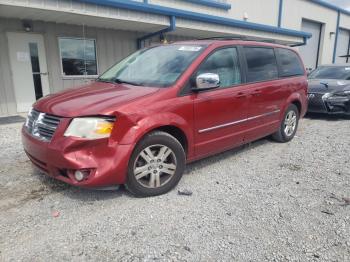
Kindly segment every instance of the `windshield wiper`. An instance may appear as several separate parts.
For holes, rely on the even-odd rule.
[[[101,82],[109,83],[113,83],[115,82],[109,79],[105,79],[97,78],[96,81]]]
[[[128,84],[136,86],[142,86],[142,84],[129,81],[126,81],[119,78],[117,78],[113,80],[115,81],[113,82],[120,84]]]

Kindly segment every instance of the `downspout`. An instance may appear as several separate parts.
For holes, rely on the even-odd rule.
[[[335,41],[333,55],[332,63],[334,64],[336,59],[337,44],[338,42],[339,29],[340,19],[340,10],[338,10],[337,23],[336,33],[335,37]]]
[[[283,4],[283,0],[279,0],[279,6],[278,21],[278,27],[281,27],[282,20]]]
[[[350,53],[349,54],[350,48],[350,33],[348,33],[349,37],[348,47],[347,51],[347,55],[348,55],[346,59],[346,63],[350,62],[349,61],[349,57]]]
[[[146,40],[147,39],[151,38],[155,36],[165,34],[163,33],[171,32],[176,30],[176,17],[174,16],[170,16],[170,26],[166,28],[156,32],[148,34],[137,39],[137,45],[138,49],[140,49],[144,46],[142,46],[142,42]]]

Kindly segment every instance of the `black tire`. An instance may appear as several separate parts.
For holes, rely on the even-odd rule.
[[[300,114],[298,109],[295,104],[290,104],[285,112],[278,131],[272,135],[272,138],[276,141],[281,143],[285,143],[291,141],[294,137],[297,131],[299,122]],[[296,118],[296,122],[295,127],[292,133],[291,134],[287,134],[285,130],[286,117],[287,117],[289,113],[291,113],[292,112],[295,114]]]
[[[147,134],[136,146],[129,161],[128,168],[127,181],[125,185],[128,191],[134,195],[138,197],[147,197],[160,195],[166,193],[172,189],[177,185],[181,178],[183,174],[186,164],[186,157],[185,152],[181,144],[176,138],[165,132],[159,131],[154,131],[154,132]],[[173,175],[169,178],[165,184],[158,187],[150,188],[149,189],[146,185],[142,185],[139,181],[147,178],[151,179],[152,174],[151,173],[147,175],[143,178],[138,180],[135,175],[134,172],[135,167],[140,159],[140,154],[146,149],[153,146],[164,146],[168,148],[172,151],[171,157],[175,159],[176,164],[176,168]],[[167,174],[160,171],[158,171],[160,176],[160,174],[167,176]],[[152,164],[145,162],[144,166]]]

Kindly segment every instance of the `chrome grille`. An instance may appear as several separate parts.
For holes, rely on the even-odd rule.
[[[44,113],[42,113],[34,109],[32,109],[28,114],[27,120],[26,121],[25,126],[28,132],[33,136],[40,140],[48,142],[51,141],[52,138],[60,122],[60,117],[55,116]]]
[[[317,109],[327,110],[324,102],[322,96],[323,98],[324,93],[310,93],[309,92],[308,97],[309,108],[312,109],[314,108]]]

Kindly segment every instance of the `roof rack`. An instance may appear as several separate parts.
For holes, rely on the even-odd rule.
[[[214,36],[216,37],[199,38],[195,40],[223,40],[221,41],[230,40],[235,40],[252,41],[265,42],[272,43],[276,43],[276,41],[271,39],[264,39],[250,38],[246,36]]]

